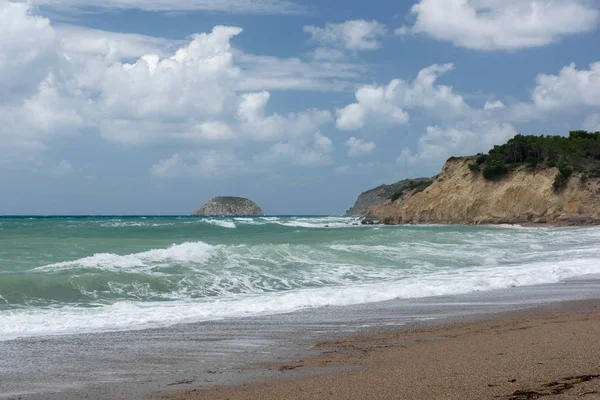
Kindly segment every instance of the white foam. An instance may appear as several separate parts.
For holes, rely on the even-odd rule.
[[[289,227],[312,228],[322,229],[327,228],[340,228],[358,227],[362,226],[355,219],[346,217],[323,217],[319,218],[309,217],[304,218],[300,217],[294,217],[287,220],[283,220],[277,221],[278,224]]]
[[[235,223],[234,222],[229,220],[211,219],[204,219],[200,221],[202,221],[207,223],[225,228],[228,228],[233,229],[237,227]]]
[[[45,309],[10,310],[0,314],[0,341],[20,337],[106,331],[129,330],[219,319],[288,312],[315,307],[348,305],[378,302],[399,298],[415,298],[466,293],[513,287],[555,283],[572,277],[600,273],[600,265],[597,258],[549,263],[545,262],[512,266],[482,267],[463,269],[448,269],[424,275],[406,277],[402,280],[340,286],[300,289],[268,293],[228,295],[216,298],[190,299],[168,302],[139,302],[123,301],[93,308],[60,307]]]
[[[137,273],[145,268],[167,265],[171,263],[206,263],[213,255],[219,246],[212,246],[203,242],[188,242],[181,244],[173,245],[166,249],[155,249],[139,253],[124,255],[120,255],[109,253],[99,253],[92,256],[70,261],[51,264],[39,267],[32,270],[34,272],[52,272],[71,269],[98,269],[108,271],[122,271],[133,270]]]

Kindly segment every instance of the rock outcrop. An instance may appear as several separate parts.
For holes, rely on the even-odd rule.
[[[439,175],[434,178],[434,182],[422,191],[412,190],[404,193],[394,201],[388,200],[368,213],[368,217],[390,224],[409,224],[424,223],[447,224],[493,224],[548,223],[566,225],[600,224],[600,178],[588,178],[578,173],[574,173],[559,191],[553,185],[558,172],[558,168],[530,168],[522,166],[497,180],[485,180],[479,172],[472,172],[468,166],[474,162],[473,156],[448,161]]]
[[[418,179],[411,179],[403,180],[393,184],[387,185],[382,185],[368,191],[361,193],[358,197],[353,207],[346,211],[345,216],[348,217],[363,217],[369,214],[373,209],[387,201],[393,194],[406,189],[412,184],[419,182],[430,180],[432,178],[420,178]]]
[[[261,208],[254,202],[248,199],[236,197],[215,197],[204,204],[201,208],[196,210],[193,214],[195,216],[263,216],[264,214]]]

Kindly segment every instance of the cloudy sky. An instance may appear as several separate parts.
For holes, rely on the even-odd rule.
[[[214,195],[234,195],[252,198],[270,214],[342,214],[363,190],[405,178],[436,175],[448,157],[485,151],[517,134],[564,134],[573,129],[600,130],[600,4],[593,0],[227,0],[34,0],[28,3],[0,0],[0,214],[187,214]]]

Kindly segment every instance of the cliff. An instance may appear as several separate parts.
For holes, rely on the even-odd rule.
[[[387,185],[381,185],[374,189],[369,190],[360,194],[357,199],[353,207],[346,211],[345,216],[350,217],[363,217],[365,216],[376,207],[384,203],[396,192],[406,190],[412,183],[430,180],[430,178],[420,178],[418,179],[411,179],[403,180],[393,184]]]
[[[511,170],[507,169],[499,179],[486,179],[475,167],[476,157],[466,157],[448,161],[430,186],[406,191],[397,195],[396,201],[388,200],[370,212],[369,216],[385,223],[396,224],[430,223],[449,224],[544,223],[573,225],[600,224],[600,178],[592,177],[576,172],[562,179],[559,188],[556,183],[561,172],[555,167],[521,165]]]
[[[263,216],[264,214],[261,208],[255,203],[248,199],[236,197],[215,197],[204,204],[201,208],[196,210],[193,214],[195,216]]]

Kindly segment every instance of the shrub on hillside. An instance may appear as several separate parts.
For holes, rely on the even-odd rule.
[[[397,201],[399,199],[403,196],[403,190],[398,190],[400,191],[395,192],[389,199],[393,202]]]
[[[469,164],[468,167],[471,172],[476,173],[480,172],[480,168],[481,169],[479,164],[475,163],[476,164]]]
[[[489,158],[489,156],[484,154],[479,154],[476,160],[476,164],[480,165],[485,163]]]
[[[490,180],[499,178],[503,176],[508,173],[508,168],[503,164],[494,164],[486,166],[483,170],[483,175],[485,179]]]

